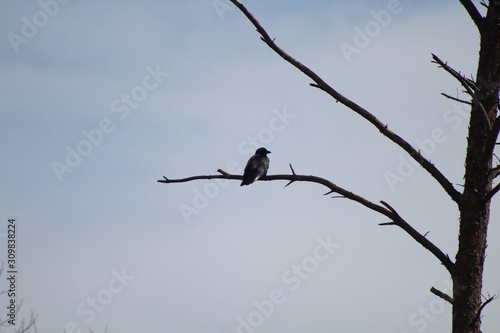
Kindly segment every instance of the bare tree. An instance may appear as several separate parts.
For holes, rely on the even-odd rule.
[[[391,206],[383,201],[376,203],[339,186],[324,178],[308,175],[297,175],[290,164],[291,174],[271,175],[258,179],[262,181],[289,180],[287,186],[296,181],[301,181],[317,183],[329,188],[327,194],[335,193],[360,204],[387,217],[390,221],[379,225],[391,225],[399,227],[435,256],[448,271],[453,282],[453,295],[448,295],[432,287],[430,291],[453,305],[452,333],[479,333],[481,325],[481,313],[484,307],[496,297],[482,297],[483,272],[487,242],[487,229],[490,218],[490,202],[494,195],[500,191],[500,183],[494,184],[494,180],[500,173],[500,163],[494,163],[494,152],[500,130],[499,103],[500,77],[500,0],[482,1],[480,5],[486,8],[486,16],[482,15],[473,2],[469,0],[459,0],[460,4],[464,7],[480,34],[480,51],[477,72],[474,79],[467,77],[433,54],[432,61],[456,79],[464,89],[465,98],[454,97],[444,93],[444,96],[457,102],[466,104],[470,109],[470,120],[466,151],[464,179],[466,180],[460,192],[433,163],[411,144],[389,128],[372,113],[337,91],[313,71],[281,49],[244,5],[237,0],[230,0],[246,17],[257,30],[262,41],[286,61],[295,67],[313,81],[310,85],[323,91],[370,123],[386,137],[405,151],[437,181],[452,201],[456,203],[459,214],[459,245],[454,261],[437,246],[414,228]],[[163,178],[159,183],[174,183],[205,179],[217,179],[242,180],[242,176],[229,174],[219,168],[217,175],[204,175],[178,179]]]

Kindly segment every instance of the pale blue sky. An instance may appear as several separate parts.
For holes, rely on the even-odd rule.
[[[112,332],[332,332],[449,332],[451,309],[429,292],[431,286],[444,290],[450,287],[448,276],[436,259],[397,228],[377,226],[384,218],[351,202],[322,196],[326,190],[314,184],[294,184],[284,189],[285,182],[260,182],[241,189],[238,182],[196,182],[166,185],[156,183],[156,179],[215,173],[218,168],[241,170],[254,149],[253,142],[272,151],[269,173],[287,173],[290,162],[298,173],[319,175],[375,201],[386,200],[413,225],[453,258],[456,252],[457,212],[437,183],[418,167],[407,167],[408,157],[371,126],[321,92],[308,86],[310,81],[267,48],[248,21],[234,8],[219,15],[214,5],[230,6],[227,1],[74,1],[54,7],[54,0],[1,3],[0,13],[1,152],[0,245],[4,254],[7,217],[18,219],[18,296],[24,300],[24,314],[31,309],[39,315],[39,332],[54,333],[74,329],[103,331],[106,324]],[[413,144],[426,141],[431,159],[455,185],[462,181],[467,112],[439,95],[443,92],[454,94],[460,87],[431,61],[431,51],[467,75],[476,73],[478,33],[457,1],[401,1],[397,12],[381,25],[372,14],[387,10],[392,1],[245,1],[278,44],[311,68],[341,92],[361,104]],[[493,202],[484,292],[498,293],[500,244],[497,199]],[[349,60],[342,52],[341,43],[355,45],[356,31],[379,27]],[[500,303],[494,302],[484,310],[484,332],[499,327]],[[9,40],[15,34],[23,37],[25,21],[39,20],[39,30],[15,48]],[[389,185],[387,176],[397,174],[403,180]],[[67,157],[69,151],[83,152],[85,156]]]

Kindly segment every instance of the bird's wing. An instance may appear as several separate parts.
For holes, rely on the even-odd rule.
[[[259,166],[261,161],[260,160],[260,156],[256,155],[253,155],[248,161],[246,167],[245,166],[245,171],[248,170],[256,170]]]

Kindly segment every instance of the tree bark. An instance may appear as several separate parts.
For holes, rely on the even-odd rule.
[[[481,325],[480,313],[482,309],[482,287],[485,252],[487,245],[487,230],[490,217],[490,193],[494,176],[492,169],[493,150],[498,136],[499,121],[497,117],[499,101],[500,75],[500,1],[490,1],[486,17],[474,21],[478,27],[481,38],[480,49],[476,82],[471,82],[474,92],[472,100],[465,165],[465,179],[464,190],[459,205],[460,214],[459,243],[453,274],[453,333],[479,333]]]

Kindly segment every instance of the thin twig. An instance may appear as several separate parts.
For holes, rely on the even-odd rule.
[[[386,222],[377,224],[380,226],[385,226],[396,225],[396,223],[392,221],[390,222]]]
[[[218,175],[200,176],[196,176],[178,179],[170,179],[164,176],[164,180],[159,181],[157,182],[168,183],[179,183],[191,181],[195,180],[212,179],[225,179],[226,175],[222,174],[224,175]],[[244,177],[242,176],[238,176],[241,181]],[[234,179],[238,179],[236,178],[231,178]]]
[[[478,311],[473,321],[471,322],[470,327],[473,327],[478,320],[480,319],[481,313],[484,308],[484,307],[497,298],[497,297],[498,296],[494,295],[492,296],[491,296],[482,304],[478,310]]]
[[[444,93],[441,93],[441,95],[447,98],[464,104],[471,105],[472,105],[472,102],[460,99]]]
[[[293,175],[297,175],[296,174],[290,162],[289,165],[289,166],[291,170]],[[286,187],[293,183],[295,180],[292,180],[283,187]]]
[[[386,202],[381,200],[380,203],[384,205],[386,207],[393,213],[395,217],[400,218],[399,214],[397,213],[395,209]]]
[[[472,98],[475,104],[479,106],[479,107],[483,113],[488,124],[491,130],[492,126],[487,113],[479,98],[476,95],[477,88],[472,80],[467,79],[462,75],[447,64],[434,54],[432,54],[432,59],[433,58],[435,63],[439,64],[444,70],[450,74],[459,81],[466,91]]]

